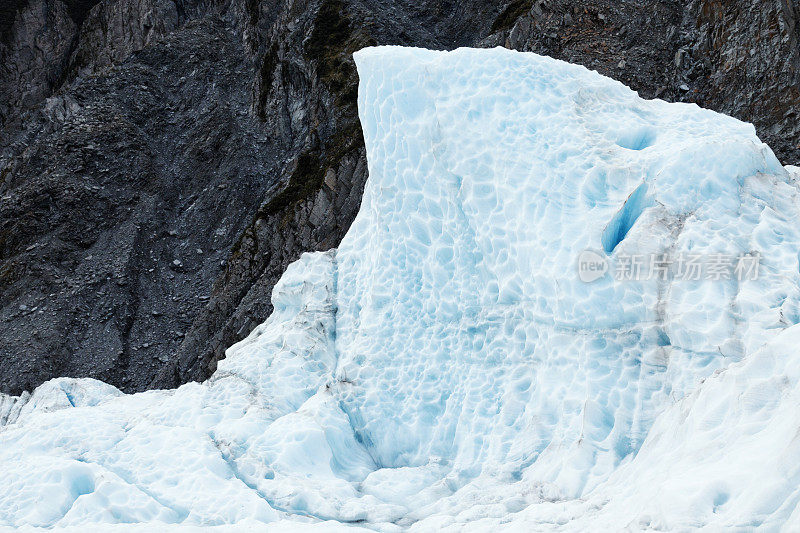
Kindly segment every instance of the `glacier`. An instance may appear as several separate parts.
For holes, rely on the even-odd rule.
[[[749,124],[692,105],[642,99],[622,84],[581,67],[545,57],[501,49],[440,51],[376,46],[354,53],[360,79],[358,103],[370,171],[360,212],[338,249],[303,255],[273,289],[274,314],[228,352],[209,381],[131,395],[92,379],[59,378],[17,398],[0,397],[0,527],[164,531],[204,528],[225,530],[328,531],[365,527],[379,531],[485,531],[800,528],[800,168],[782,166]],[[707,279],[680,279],[673,261],[687,253],[711,258],[759,254],[758,277]],[[625,257],[659,257],[667,266],[659,275],[620,280],[610,271],[588,283],[579,279],[578,259],[585,250],[615,266]]]

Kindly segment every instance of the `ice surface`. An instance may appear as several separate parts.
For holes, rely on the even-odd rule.
[[[370,173],[359,214],[338,250],[306,255],[289,267],[273,292],[274,314],[245,340],[232,347],[208,382],[129,396],[97,381],[62,379],[44,384],[30,396],[0,401],[0,525],[42,527],[180,527],[270,524],[278,530],[342,528],[349,524],[384,530],[510,530],[800,526],[800,448],[797,444],[800,360],[800,198],[795,167],[783,168],[749,125],[695,106],[643,100],[623,85],[580,67],[539,56],[498,49],[443,52],[380,46],[358,52],[359,107]],[[577,259],[587,249],[616,262],[625,256],[761,253],[759,278],[687,281],[674,277],[619,281],[609,274],[587,284],[578,278]]]

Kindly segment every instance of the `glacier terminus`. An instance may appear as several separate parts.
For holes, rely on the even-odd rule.
[[[377,531],[564,531],[728,529],[800,530],[800,169],[782,166],[751,125],[693,105],[642,99],[624,85],[578,65],[500,48],[441,51],[385,46],[356,51],[359,111],[370,171],[359,214],[338,249],[306,254],[288,268],[272,294],[274,314],[229,351],[209,381],[130,395],[92,379],[57,378],[20,397],[0,396],[0,528],[144,531],[182,531],[204,526],[221,530],[330,531],[365,528]],[[759,258],[750,275],[684,276],[677,269],[683,257]],[[660,258],[656,275],[618,276],[621,262],[631,257]],[[581,254],[600,265],[590,280],[579,273]]]

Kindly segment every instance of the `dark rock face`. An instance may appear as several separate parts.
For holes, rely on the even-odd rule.
[[[126,388],[144,388],[180,344],[198,312],[206,305],[210,288],[230,250],[265,192],[278,183],[274,169],[275,151],[261,125],[249,119],[250,89],[240,83],[248,70],[240,37],[230,32],[220,21],[209,18],[187,23],[180,32],[180,47],[169,38],[145,48],[115,69],[112,75],[78,77],[69,90],[50,97],[27,123],[28,128],[11,145],[12,156],[7,160],[0,212],[0,286],[4,303],[0,316],[0,374],[7,389],[23,389],[57,374],[100,376]]]
[[[270,290],[288,264],[305,251],[334,248],[346,232],[358,208],[367,170],[355,103],[357,79],[350,53],[371,44],[402,44],[441,48],[496,45],[543,53],[582,64],[625,82],[645,96],[694,102],[750,121],[786,164],[800,160],[797,1],[782,0],[637,0],[570,2],[564,0],[499,2],[319,0],[310,3],[249,0],[16,0],[0,7],[0,392],[18,393],[60,375],[97,377],[129,392],[207,378],[228,345],[242,338],[271,313]]]

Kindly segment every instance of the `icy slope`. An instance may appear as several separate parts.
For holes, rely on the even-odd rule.
[[[778,328],[798,319],[798,191],[767,147],[756,139],[751,126],[693,106],[643,101],[625,87],[582,69],[549,59],[499,50],[485,52],[462,50],[447,54],[415,50],[388,49],[359,53],[361,118],[368,149],[370,178],[362,210],[338,252],[337,378],[353,381],[339,391],[359,433],[382,466],[424,465],[431,456],[446,458],[462,480],[490,470],[511,480],[527,475],[554,482],[563,496],[578,496],[639,447],[657,412],[714,370],[760,346]],[[581,283],[575,272],[576,259],[585,248],[616,254],[736,254],[759,250],[765,261],[758,281],[676,282],[657,280],[617,283],[609,276],[591,283]]]
[[[338,251],[305,255],[289,268],[273,292],[274,315],[233,348],[208,382],[129,396],[93,380],[54,380],[27,398],[0,402],[0,524],[83,527],[90,523],[134,523],[146,527],[271,523],[277,527],[335,527],[354,522],[383,530],[452,528],[583,529],[595,523],[611,528],[778,525],[794,519],[800,449],[795,445],[800,328],[800,198],[796,181],[745,123],[692,106],[642,100],[622,85],[583,68],[539,56],[498,49],[445,52],[383,47],[358,52],[359,108],[371,172],[360,213]],[[576,266],[587,250],[610,270],[591,282],[582,281]],[[756,274],[719,270],[722,260],[761,255]],[[700,258],[701,279],[686,279],[684,258]],[[645,260],[639,276],[623,268],[632,257]]]

